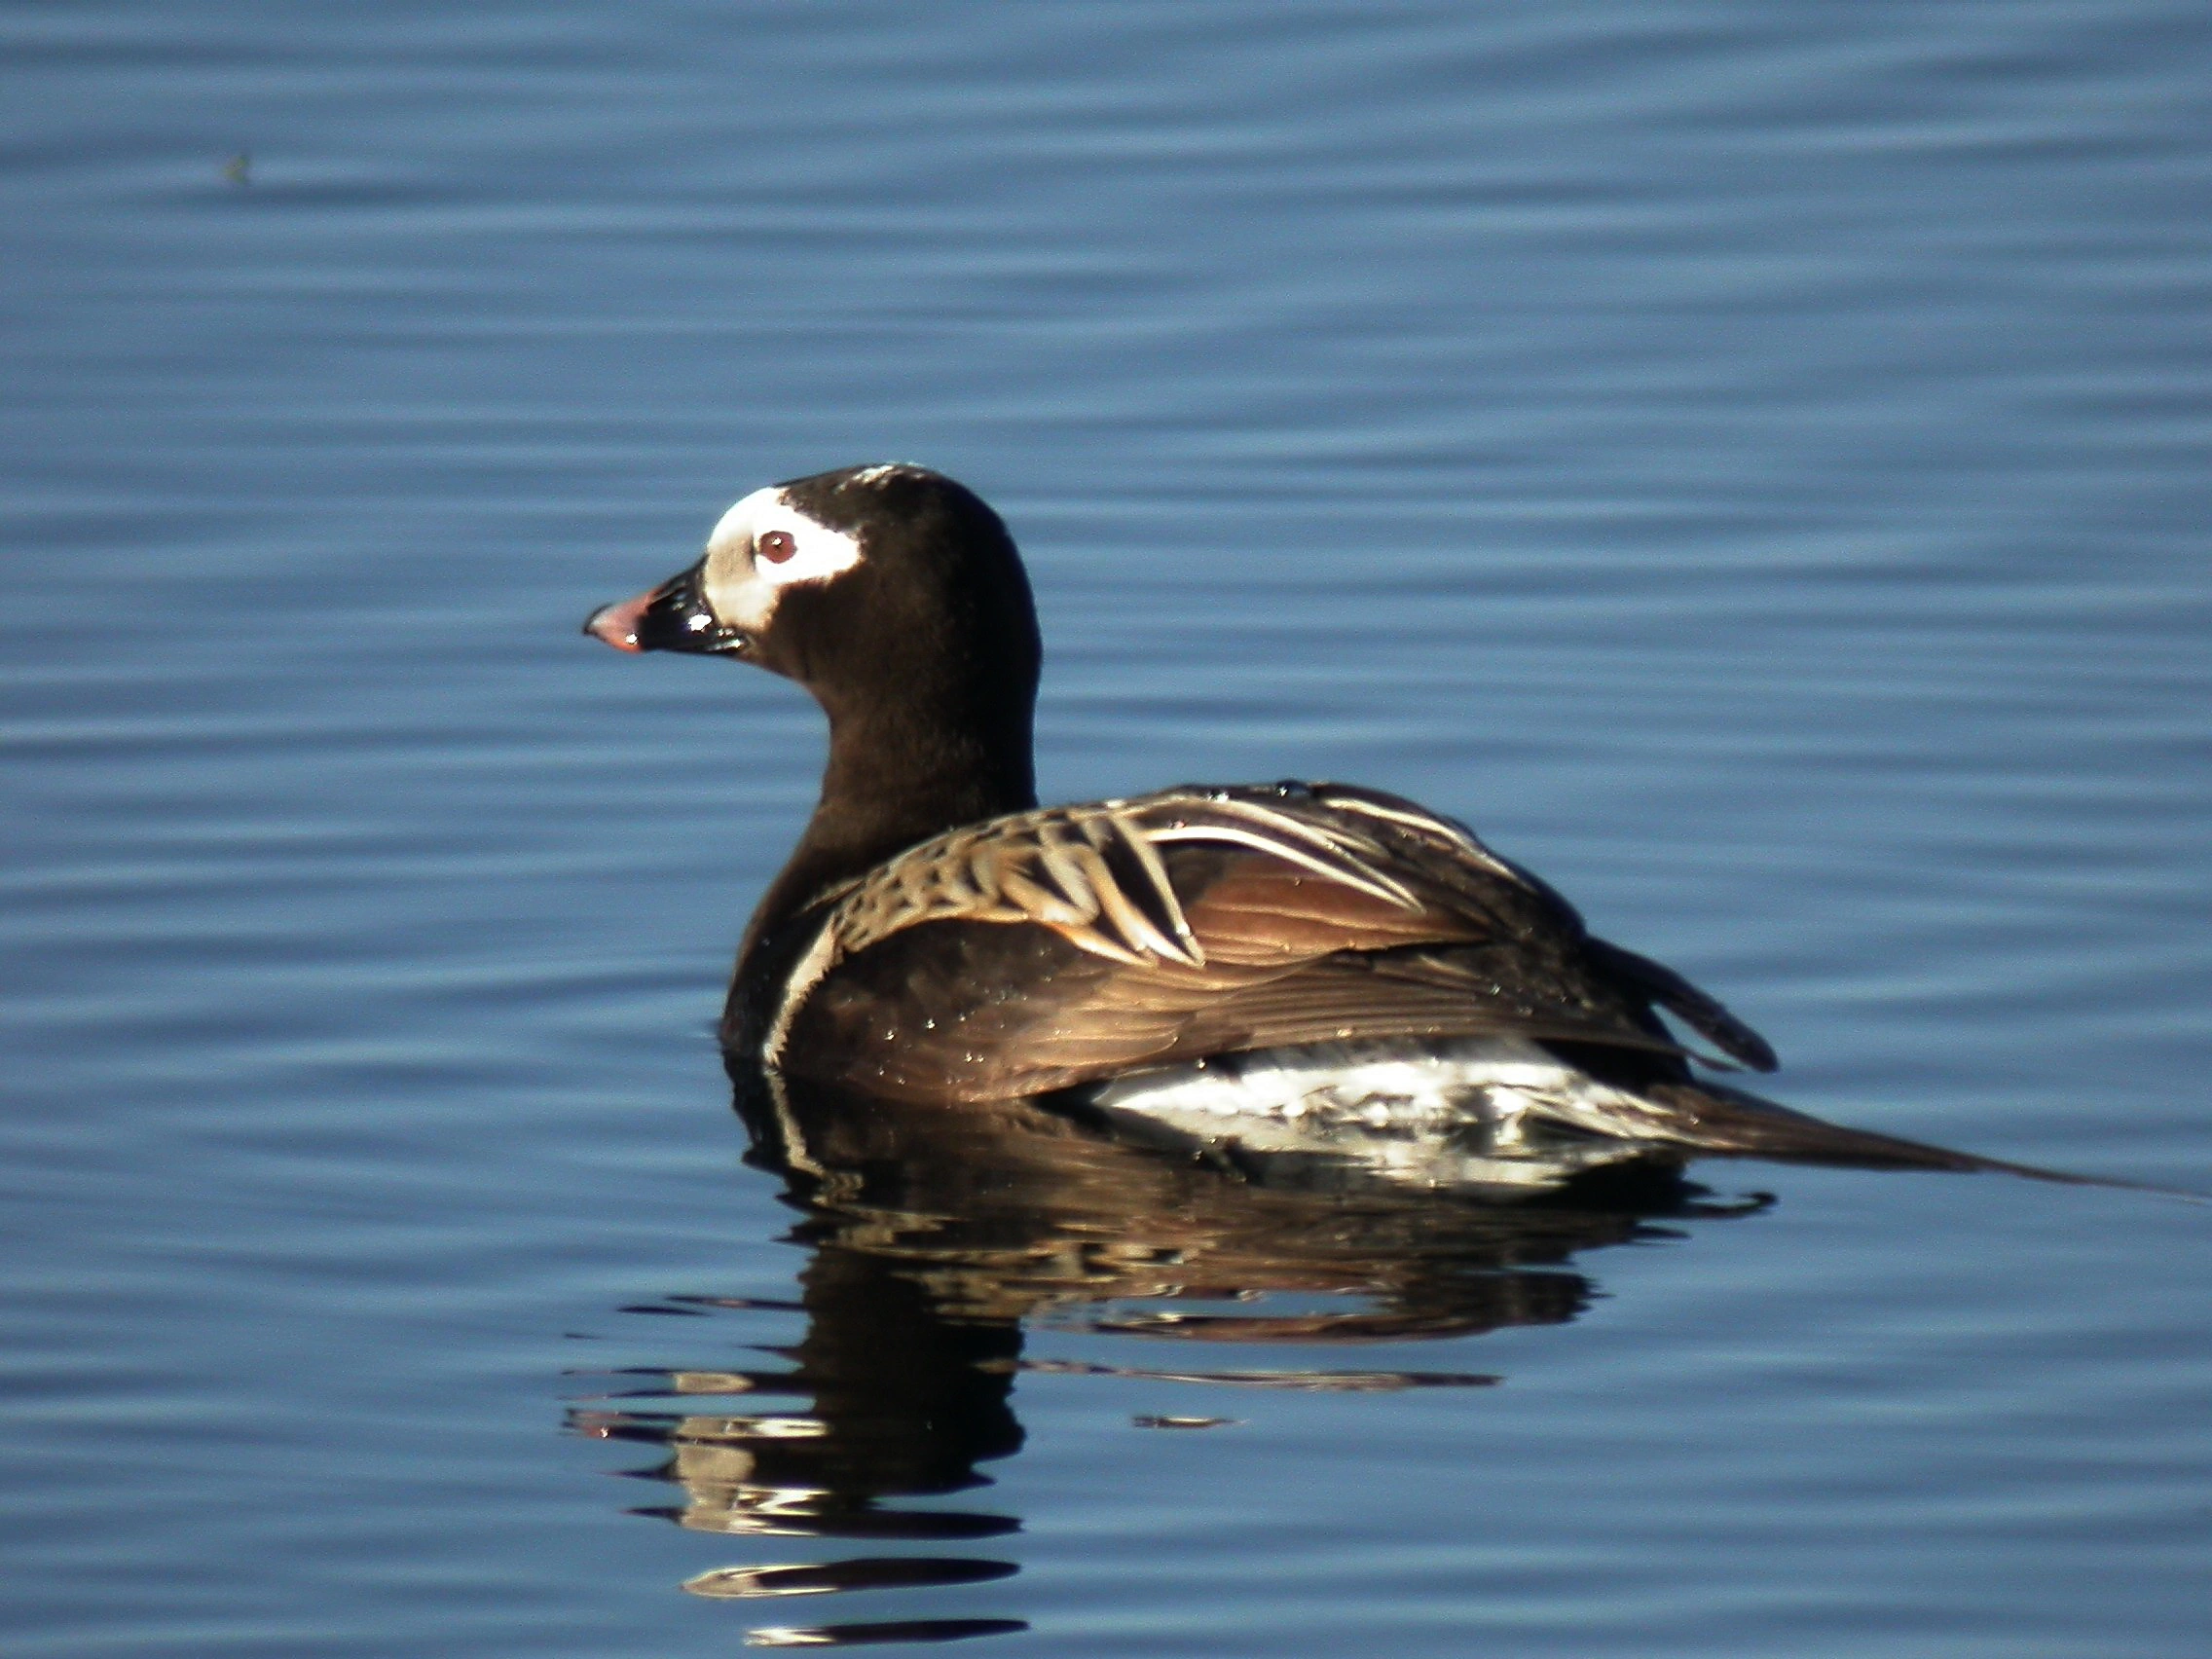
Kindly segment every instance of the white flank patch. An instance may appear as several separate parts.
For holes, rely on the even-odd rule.
[[[1128,1114],[1191,1139],[1250,1154],[1318,1155],[1347,1162],[1394,1184],[1542,1186],[1555,1183],[1581,1168],[1637,1156],[1668,1141],[1658,1108],[1568,1066],[1533,1043],[1513,1039],[1469,1039],[1444,1043],[1380,1040],[1317,1045],[1221,1056],[1185,1066],[1113,1079],[1091,1094],[1091,1104],[1110,1113]],[[1546,1123],[1604,1138],[1585,1141],[1530,1136],[1530,1129]]]
[[[722,517],[708,539],[703,592],[719,622],[753,634],[766,630],[784,589],[800,584],[827,582],[859,565],[863,556],[857,535],[826,527],[792,506],[776,487],[765,487],[737,501]],[[777,531],[791,536],[796,550],[782,562],[756,557],[759,538]]]

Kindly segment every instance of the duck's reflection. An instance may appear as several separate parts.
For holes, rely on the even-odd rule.
[[[1362,1184],[1355,1170],[1280,1162],[1239,1169],[1119,1142],[1094,1124],[1026,1102],[980,1112],[920,1112],[741,1076],[736,1100],[755,1140],[750,1160],[780,1174],[801,1218],[789,1236],[811,1249],[795,1307],[691,1297],[689,1309],[805,1322],[797,1344],[768,1349],[789,1363],[756,1370],[674,1368],[625,1376],[614,1396],[571,1414],[579,1432],[662,1447],[665,1458],[638,1474],[669,1483],[682,1496],[648,1511],[712,1533],[950,1543],[1016,1532],[1020,1519],[985,1503],[930,1501],[989,1485],[977,1468],[1023,1446],[1011,1394],[1020,1372],[1132,1377],[1231,1387],[1357,1391],[1489,1384],[1487,1374],[1316,1362],[1315,1349],[1451,1337],[1573,1319],[1593,1294],[1574,1262],[1580,1252],[1665,1235],[1670,1222],[1758,1206],[1713,1204],[1670,1163],[1609,1166],[1565,1188],[1505,1202]],[[997,1559],[907,1554],[791,1567],[740,1567],[701,1575],[688,1589],[736,1598],[975,1581],[1014,1571]],[[1026,1329],[1208,1344],[1210,1354],[1131,1343],[1125,1362],[1024,1357]],[[754,1633],[759,1640],[881,1641],[886,1626]],[[1018,1625],[957,1619],[929,1634],[953,1637]],[[1199,1415],[1138,1419],[1142,1426],[1199,1427],[1222,1419]],[[1300,1350],[1272,1365],[1252,1352],[1271,1344]]]

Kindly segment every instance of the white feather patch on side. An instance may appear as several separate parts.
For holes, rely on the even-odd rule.
[[[1434,1044],[1384,1040],[1325,1044],[1217,1056],[1188,1065],[1111,1079],[1088,1096],[1094,1108],[1129,1116],[1195,1141],[1246,1153],[1318,1155],[1354,1163],[1395,1184],[1548,1186],[1584,1167],[1641,1156],[1670,1143],[1662,1112],[1653,1104],[1599,1082],[1528,1041],[1500,1038]],[[1541,1136],[1545,1124],[1598,1137],[1587,1141]]]

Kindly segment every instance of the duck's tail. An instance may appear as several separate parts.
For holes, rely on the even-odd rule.
[[[1738,1088],[1702,1081],[1694,1084],[1649,1083],[1637,1091],[1664,1110],[1670,1122],[1669,1137],[1709,1156],[1749,1157],[1853,1167],[2000,1173],[2049,1183],[2143,1192],[2212,1204],[2212,1196],[2156,1184],[2064,1171],[2001,1160],[1828,1123]]]

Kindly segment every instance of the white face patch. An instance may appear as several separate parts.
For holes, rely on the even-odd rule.
[[[719,622],[756,635],[766,630],[784,589],[796,585],[827,582],[861,563],[862,553],[857,536],[823,526],[789,504],[776,487],[765,487],[739,500],[723,516],[707,540],[703,592]]]

